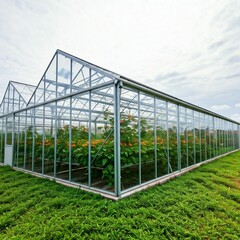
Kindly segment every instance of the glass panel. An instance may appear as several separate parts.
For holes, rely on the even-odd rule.
[[[34,111],[35,110],[31,109],[27,111],[27,116],[26,129],[25,133],[26,141],[26,146],[25,169],[30,170],[32,170],[32,156],[33,146],[34,128],[34,122],[33,124],[34,118]]]
[[[90,86],[90,82],[89,73],[90,69],[75,61],[72,61],[72,92],[74,92],[78,91],[82,88],[86,88]]]
[[[200,124],[201,126],[200,117],[200,113],[196,111],[194,111],[194,124],[195,130],[194,128],[195,132],[195,142],[196,158],[196,163],[202,162],[201,161],[201,133]]]
[[[69,126],[70,120],[69,122],[70,116],[70,101],[71,100],[67,99],[62,101],[57,102],[57,138],[56,159],[56,177],[62,179],[69,180]],[[72,143],[72,147],[74,147],[73,145]]]
[[[26,117],[26,111],[22,111],[24,112],[18,112],[20,113],[16,114],[15,118],[17,122],[18,126],[17,137],[16,143],[18,151],[17,160],[16,158],[17,167],[22,168],[24,168],[25,150],[25,141]]]
[[[121,186],[122,190],[132,187],[139,184],[139,147],[140,149],[139,141],[139,137],[138,130],[140,118],[139,120],[138,115],[138,98],[139,94],[137,92],[126,89],[122,89],[121,99],[120,106],[120,138],[121,160]]]
[[[210,120],[209,116],[210,117],[209,115],[205,114],[205,146],[206,156],[205,160],[210,159],[211,157],[211,153],[210,138],[210,123],[209,118]]]
[[[44,168],[43,170],[45,175],[54,176],[54,148],[55,140],[54,142],[55,136],[55,103],[52,103],[50,104],[45,105],[45,112],[44,110],[45,115],[44,134]]]
[[[91,99],[91,122],[92,120],[91,129],[92,135],[91,148],[91,186],[96,188],[100,188],[109,191],[114,192],[114,107],[113,88],[112,87],[108,88],[100,89],[92,92]]]
[[[71,66],[71,62],[69,58],[61,54],[58,54],[58,69],[57,88],[57,93],[58,97],[68,95],[66,94],[70,94],[70,88]]]
[[[235,138],[234,142],[235,146],[234,144],[234,149],[238,149],[239,147],[239,141],[238,128],[237,124],[234,124],[234,140]]]
[[[178,163],[177,144],[177,107],[175,104],[169,103],[168,106],[168,125],[169,143],[169,172],[173,172],[178,170]]]
[[[34,171],[38,173],[42,173],[43,169],[42,168],[43,161],[42,163],[44,146],[43,144],[44,138],[44,116],[44,107],[39,107],[35,109],[35,132],[34,151]]]
[[[156,135],[157,139],[156,138],[157,146],[157,176],[159,177],[164,175],[168,173],[168,169],[167,150],[167,110],[166,101],[160,100],[161,99],[156,99],[156,131],[157,131]]]
[[[7,136],[6,143],[8,145],[12,145],[12,138],[13,124],[13,119],[12,117],[8,117],[7,120],[7,130],[6,128],[7,132]]]
[[[188,166],[195,164],[195,145],[194,138],[195,134],[194,125],[193,110],[189,109],[187,109],[187,148],[188,158],[187,156],[188,162]]]
[[[180,107],[180,131],[179,129],[180,134],[181,152],[181,168],[184,168],[188,166],[188,136],[187,119],[187,113],[185,108],[184,107]]]
[[[4,118],[1,118],[0,121],[0,162],[3,163],[4,161],[4,154],[5,138],[5,129],[4,122],[5,124]]]
[[[211,132],[210,136],[211,140],[210,138],[211,148],[211,156],[212,158],[216,156],[216,148],[215,133],[214,118],[213,116],[210,116],[210,126]]]
[[[71,181],[83,184],[84,185],[88,185],[88,180],[89,174],[88,170],[89,148],[89,103],[89,93],[79,95],[72,97],[72,113],[71,134],[72,136],[70,144],[72,160],[71,161]]]
[[[200,161],[202,161],[206,160],[206,143],[205,139],[206,137],[205,122],[205,117],[203,113],[200,113],[200,140],[201,152],[201,156]]]
[[[154,98],[144,94],[140,94],[140,123],[141,145],[141,183],[151,180],[155,178],[155,149],[154,130],[153,132],[154,126]]]
[[[13,146],[14,144],[13,155],[13,166],[18,166],[18,162],[19,146],[19,128],[20,118],[19,114],[15,114],[14,121],[14,128],[15,126],[14,135],[14,142]]]

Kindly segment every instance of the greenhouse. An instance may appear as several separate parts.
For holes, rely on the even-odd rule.
[[[0,106],[0,163],[40,176],[53,179],[64,184],[99,193],[105,196],[117,199],[128,195],[182,172],[187,171],[203,163],[225,154],[239,149],[239,123],[227,118],[149,87],[73,56],[58,49],[37,86],[10,81]]]

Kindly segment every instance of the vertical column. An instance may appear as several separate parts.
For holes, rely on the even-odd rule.
[[[209,135],[209,146],[208,144],[209,150],[209,155],[208,159],[212,158],[212,149],[211,138],[212,126],[211,121],[211,117],[212,116],[208,115],[208,121]]]
[[[70,107],[69,125],[69,181],[73,180],[72,179],[72,97],[70,97],[70,104],[69,109]]]
[[[56,172],[57,168],[56,170],[57,160],[57,130],[58,128],[57,123],[58,125],[57,117],[58,113],[57,108],[57,101],[54,102],[55,107],[55,111],[51,111],[54,113],[55,122],[54,123],[54,130],[55,128],[54,133],[54,178],[56,178]]]
[[[27,111],[25,111],[25,129],[24,144],[24,162],[23,167],[25,170],[26,166],[26,161],[27,147]]]
[[[206,123],[206,114],[204,114],[204,142],[205,150],[204,148],[205,155],[204,160],[207,160],[208,156],[207,158],[207,131],[208,127]]]
[[[201,130],[202,132],[202,126],[201,125],[202,121],[201,117],[202,113],[199,112],[198,114],[199,118],[198,117],[199,123],[199,128],[198,132],[199,132],[198,136],[199,140],[198,139],[199,145],[199,159],[200,157],[199,161],[202,162],[202,147],[201,143],[202,137]]]
[[[195,135],[195,122],[194,109],[192,114],[193,126],[193,143],[194,157],[194,164],[196,164],[196,145],[195,140],[196,142]]]
[[[33,108],[32,110],[31,108],[33,116],[30,117],[33,118],[33,123],[32,130],[33,128],[32,133],[32,171],[34,171],[35,155],[35,108]]]
[[[172,173],[172,169],[170,164],[170,160],[169,147],[169,126],[168,122],[169,124],[168,111],[168,101],[166,101],[166,117],[167,133],[167,158],[168,170],[168,174],[169,174],[171,170]]]
[[[190,166],[189,165],[189,158],[188,153],[189,155],[188,146],[188,118],[187,109],[185,106],[185,113],[184,111],[185,117],[185,125],[186,139],[185,138],[186,142],[186,163],[187,161],[186,167]]]
[[[155,166],[155,178],[157,178],[157,138],[156,123],[156,97],[154,97],[154,150]]]
[[[45,152],[44,154],[45,148],[45,105],[43,105],[43,124],[42,129],[43,133],[42,138],[42,174],[44,174],[44,165],[45,159],[44,161],[45,157]]]
[[[57,149],[57,122],[58,124],[57,119],[58,112],[57,109],[57,101],[55,101],[55,111],[52,112],[54,112],[55,120],[54,127],[55,129],[54,133],[55,131],[54,138],[54,179],[56,176],[56,167],[57,161],[56,163]],[[55,92],[56,90],[55,96],[57,99],[58,93],[57,95],[58,87],[58,51],[56,54],[56,85]]]
[[[18,124],[17,128],[18,126],[17,133],[17,143],[16,150],[14,147],[14,151],[16,151],[16,161],[17,159],[15,166],[19,167],[18,166],[19,154],[19,145],[20,137],[19,139],[20,131],[20,114],[22,113],[18,113]],[[16,116],[16,114],[14,118],[15,120]]]
[[[91,184],[91,142],[92,144],[91,137],[91,123],[92,119],[91,106],[91,91],[89,91],[89,116],[88,133],[88,143],[89,141],[88,148],[88,185],[90,188]]]
[[[11,155],[12,157],[11,162],[11,166],[13,166],[14,158],[14,142],[15,128],[15,114],[12,114],[12,150],[10,151],[12,151]]]
[[[91,94],[92,94],[90,90],[89,92],[89,116],[88,133],[88,143],[89,141],[88,150],[88,185],[90,188],[91,184],[91,147],[92,141],[91,134],[92,136],[91,131],[92,118],[92,114],[91,109],[92,109],[91,102]],[[89,69],[89,87],[91,87],[92,86],[91,81],[91,69]],[[114,160],[115,162],[115,159]]]
[[[141,168],[141,134],[140,123],[141,125],[140,117],[141,119],[140,110],[140,93],[138,90],[138,147],[139,163],[139,183],[140,185],[142,181],[141,178],[141,171],[142,173]]]
[[[73,180],[72,179],[72,97],[70,97],[70,104],[69,109],[70,107],[69,125],[69,181]],[[70,61],[70,94],[72,94],[72,76],[73,78],[72,71],[72,58]]]
[[[120,196],[121,194],[121,175],[120,148],[120,82],[118,81],[117,80],[114,84],[114,176],[115,194],[116,196]]]
[[[238,148],[240,148],[240,131],[239,133],[240,130],[239,123],[237,127],[238,141]]]
[[[178,170],[181,171],[181,148],[180,133],[180,108],[178,104],[177,107],[177,147],[178,163]]]
[[[240,134],[239,129],[240,131],[239,125],[238,123],[237,127],[238,141],[238,150],[240,147]]]

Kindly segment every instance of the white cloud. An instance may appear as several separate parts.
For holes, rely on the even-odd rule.
[[[240,123],[240,114],[239,113],[235,113],[231,115],[230,118]]]
[[[235,107],[240,108],[240,103],[238,103],[234,105]]]
[[[240,10],[240,1],[214,0],[203,1],[195,0],[170,1],[160,0],[125,0],[121,1],[113,0],[105,0],[103,5],[99,0],[86,1],[68,0],[16,1],[8,1],[0,0],[0,79],[1,83],[0,96],[1,100],[9,80],[15,80],[37,85],[52,56],[57,48],[141,82],[198,105],[221,113],[229,117],[236,110],[230,107],[240,100],[238,99],[240,88],[239,82],[240,66],[239,57],[240,47],[239,43],[240,35],[239,28]]]
[[[223,104],[225,105],[212,105],[211,108],[213,111],[220,111],[227,110],[231,108],[229,105]]]

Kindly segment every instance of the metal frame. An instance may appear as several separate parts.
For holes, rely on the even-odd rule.
[[[18,167],[26,169],[27,145],[27,129],[31,125],[32,133],[32,165],[31,172],[35,172],[35,147],[38,139],[35,135],[36,130],[41,137],[41,163],[42,171],[40,175],[70,183],[77,184],[81,187],[110,196],[120,197],[151,183],[156,182],[167,176],[171,177],[178,172],[184,172],[189,168],[220,155],[240,148],[240,133],[239,123],[220,115],[146,86],[123,76],[85,61],[62,51],[57,50],[42,77],[37,87],[30,85],[10,81],[0,107],[0,114],[1,124],[0,128],[1,140],[6,139],[6,118],[11,113],[15,122],[12,135],[14,143],[14,163]],[[74,156],[72,143],[74,135],[72,129],[73,124],[79,127],[84,126],[88,129],[87,141],[87,166],[77,168],[80,175],[86,170],[87,178],[76,183],[73,178],[74,164],[72,160]],[[93,164],[98,156],[91,154],[94,149],[93,140],[97,137],[105,138],[98,148],[97,155],[103,150],[105,145],[113,142],[113,150],[114,183],[112,187],[107,187],[108,183],[101,180],[101,175],[96,177],[96,173],[101,174],[107,166],[100,167]],[[123,153],[124,149],[121,145],[121,118],[130,115],[138,121],[134,123],[129,123],[129,129],[133,129],[135,123],[137,140],[136,147],[138,151],[136,163],[125,164],[123,160]],[[69,133],[68,138],[68,168],[62,171],[58,169],[57,153],[58,149],[58,129],[64,127],[66,120],[69,124],[68,129]],[[148,130],[154,139],[150,148],[154,150],[149,154],[155,159],[146,159],[144,142],[145,138],[141,136],[142,119],[152,123]],[[136,170],[138,178],[133,184],[122,188],[125,175],[121,172],[124,168],[131,172]],[[53,159],[46,159],[45,139],[53,133],[54,153]],[[113,121],[113,139],[110,138],[111,132],[106,136],[101,132],[104,126],[110,126],[110,120],[103,117],[106,112]],[[157,109],[162,107],[157,105],[158,100],[164,101],[164,121],[158,122]],[[24,134],[23,166],[18,165],[22,146],[20,146],[20,134]],[[45,168],[46,161],[53,161],[53,173],[49,175]],[[150,170],[152,178],[144,181],[143,175]],[[186,163],[184,162],[181,146],[186,152]],[[68,179],[61,177],[60,172],[68,174]],[[164,163],[167,173],[161,174],[161,167],[164,168]],[[164,156],[159,152],[158,148],[164,148]],[[161,130],[165,138],[161,139],[161,135],[156,134]],[[4,146],[2,140],[0,145],[2,153]],[[176,133],[175,145],[171,142]],[[61,101],[63,105],[57,105]],[[161,140],[163,144],[157,144]],[[136,93],[133,98],[132,92]],[[65,105],[64,101],[70,102]],[[191,156],[193,163],[189,160]],[[42,124],[42,128],[37,127]],[[193,147],[193,152],[189,150]]]

